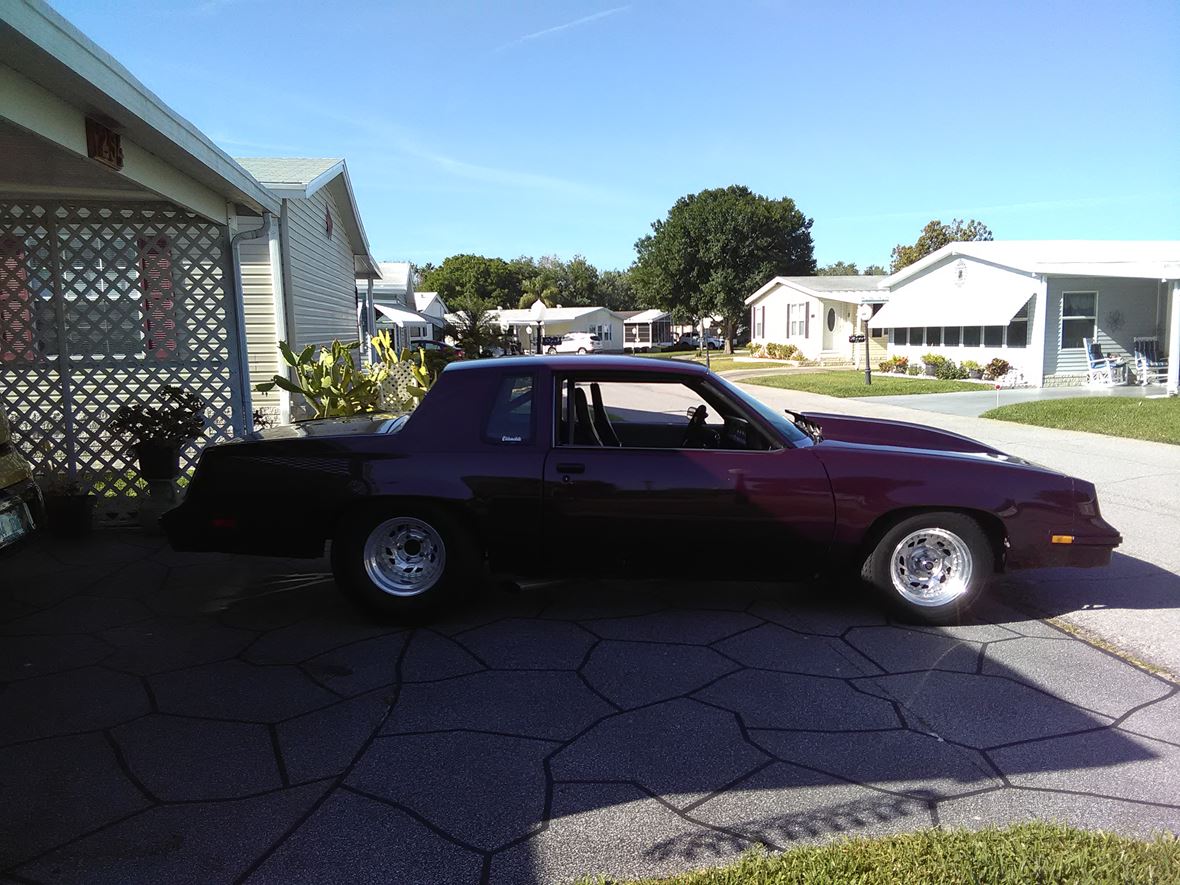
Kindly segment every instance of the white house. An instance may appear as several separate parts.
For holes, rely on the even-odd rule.
[[[1081,383],[1086,377],[1087,358],[1082,339],[1097,341],[1106,355],[1130,359],[1135,338],[1154,337],[1170,356],[1168,391],[1176,393],[1180,346],[1180,241],[990,241],[951,243],[884,280],[890,292],[889,302],[869,323],[877,331],[889,330],[890,352],[918,359],[927,352],[939,353],[960,362],[967,358],[984,365],[999,356],[1021,371],[1026,381],[1035,386]]]
[[[795,345],[806,359],[831,362],[850,362],[858,365],[863,358],[864,345],[849,342],[849,336],[861,333],[864,325],[856,320],[859,305],[869,303],[877,310],[890,296],[883,286],[884,276],[841,276],[775,277],[747,298],[745,303],[750,309],[751,345],[774,343]],[[874,364],[885,356],[885,338],[879,331],[870,337],[870,359]]]
[[[328,158],[238,158],[238,162],[280,201],[276,224],[271,224],[266,235],[243,244],[241,254],[247,345],[252,383],[262,382],[283,371],[277,343],[283,339],[298,348],[311,344],[320,347],[335,339],[347,341],[358,339],[358,304],[364,317],[364,295],[358,291],[357,279],[368,280],[381,275],[372,256],[344,160]],[[255,407],[271,409],[282,422],[290,418],[289,394],[277,389],[267,394],[254,393]],[[261,226],[257,219],[238,217],[238,229],[247,230]]]
[[[432,338],[438,340],[443,339],[443,330],[446,324],[447,306],[437,292],[414,292],[414,300],[417,313],[429,321],[429,329],[423,330],[421,337]]]
[[[600,336],[602,351],[623,351],[623,319],[619,314],[604,307],[593,306],[581,307],[561,307],[546,308],[542,332],[542,337],[557,337],[572,332],[588,332]],[[494,317],[505,332],[516,337],[525,353],[536,352],[536,329],[531,309],[501,309],[494,312]],[[449,319],[453,322],[456,318],[450,314]]]
[[[423,314],[417,309],[418,299],[414,290],[412,266],[409,262],[379,262],[381,279],[372,283],[372,296],[375,312],[375,329],[389,329],[393,335],[395,348],[408,347],[414,340],[442,337],[434,332],[441,332],[441,321],[436,331],[432,318]],[[363,285],[365,281],[358,279],[358,286]]]

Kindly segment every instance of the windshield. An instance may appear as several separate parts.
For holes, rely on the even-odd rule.
[[[714,376],[711,380],[752,411],[758,414],[774,426],[792,445],[805,447],[814,443],[813,438],[788,418],[785,412],[778,411],[762,402],[720,376]]]

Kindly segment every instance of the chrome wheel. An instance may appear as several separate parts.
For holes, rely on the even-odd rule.
[[[439,582],[446,565],[445,543],[439,533],[428,523],[413,517],[402,517],[384,521],[375,527],[368,536],[363,551],[364,568],[369,578],[378,589],[387,594],[402,597],[416,596],[429,590]]]
[[[904,537],[893,550],[890,565],[890,575],[894,589],[907,601],[916,605],[930,607],[946,605],[967,593],[970,588],[973,566],[973,557],[968,544],[955,533],[943,529],[931,528],[912,532]]]

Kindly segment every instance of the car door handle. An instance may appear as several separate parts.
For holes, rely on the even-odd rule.
[[[557,471],[564,474],[581,474],[585,472],[585,465],[580,463],[570,463],[560,463],[556,464]]]

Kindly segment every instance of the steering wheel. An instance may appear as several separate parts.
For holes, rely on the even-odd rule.
[[[688,426],[681,443],[680,448],[696,448],[700,449],[715,448],[719,443],[719,437],[716,431],[706,426],[705,422],[708,416],[707,408],[703,403],[692,410]]]

